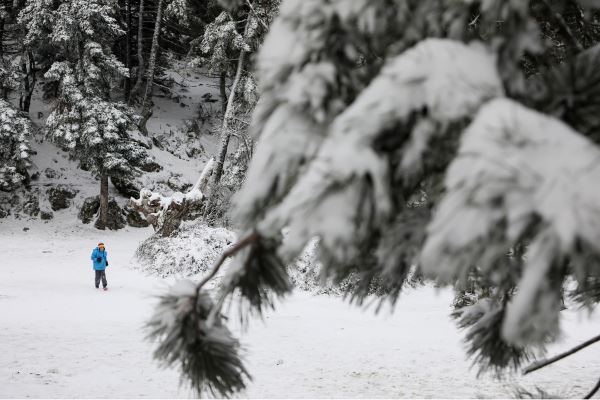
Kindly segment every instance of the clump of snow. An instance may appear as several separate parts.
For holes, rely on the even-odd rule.
[[[290,134],[281,128],[271,132],[270,125],[280,118],[277,114],[288,106],[280,106],[265,125],[258,148],[249,169],[246,182],[238,196],[238,208],[242,214],[257,209],[266,216],[260,220],[260,214],[256,213],[253,220],[260,233],[267,236],[276,234],[285,226],[290,227],[290,235],[278,253],[286,259],[296,257],[312,237],[320,236],[323,252],[335,262],[343,263],[360,256],[357,243],[368,241],[372,233],[368,226],[374,222],[385,223],[393,210],[389,179],[390,175],[409,176],[420,170],[422,155],[432,138],[445,133],[440,127],[470,116],[489,99],[504,95],[502,84],[496,68],[496,57],[482,44],[477,42],[467,45],[449,40],[431,39],[422,42],[410,50],[389,61],[382,71],[346,110],[331,123],[324,139],[313,143],[318,149],[308,165],[302,173],[283,180],[276,179],[272,167],[278,158],[288,158],[277,162],[277,166],[287,166],[292,153],[278,150],[279,142],[287,138],[286,146],[290,147]],[[399,142],[403,142],[401,170],[391,171],[389,157],[376,149],[374,144],[388,129],[395,133]],[[295,117],[293,134],[299,137],[295,142],[307,149],[308,137],[315,136],[310,129],[308,134],[296,127],[306,126],[308,115],[300,114]],[[287,194],[275,206],[273,198],[280,198],[285,189]],[[267,202],[272,207],[259,207]],[[241,223],[248,219],[242,215]],[[289,126],[289,118],[284,121]]]
[[[191,224],[182,227],[171,236],[165,238],[155,235],[142,242],[135,253],[138,263],[138,268],[146,273],[163,277],[174,275],[179,275],[188,277],[209,270],[215,261],[229,245],[233,243],[236,237],[234,233],[224,228],[214,228],[199,224]]]
[[[422,252],[422,267],[425,272],[447,283],[465,274],[467,268],[475,264],[485,272],[494,271],[495,284],[514,279],[515,271],[508,268],[497,268],[497,261],[524,237],[530,242],[520,276],[514,283],[519,289],[508,305],[503,327],[503,336],[508,342],[516,344],[542,343],[549,337],[558,333],[561,282],[555,278],[557,269],[562,268],[565,259],[570,259],[569,266],[581,285],[585,285],[585,277],[592,275],[597,265],[591,256],[600,253],[600,192],[596,189],[600,171],[597,161],[600,157],[599,148],[558,119],[536,112],[508,99],[496,99],[484,106],[463,137],[459,154],[448,169],[445,185],[446,192],[428,229],[429,235]]]

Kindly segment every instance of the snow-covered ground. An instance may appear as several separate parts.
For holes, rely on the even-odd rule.
[[[193,395],[189,390],[179,388],[177,371],[159,369],[151,357],[152,345],[144,340],[143,324],[151,313],[155,294],[160,293],[166,281],[143,275],[130,267],[137,244],[150,235],[151,229],[126,229],[116,232],[100,232],[76,222],[44,223],[38,221],[4,220],[0,225],[0,397],[71,397],[75,398],[138,397],[189,397]],[[488,376],[477,378],[465,356],[460,334],[448,318],[451,293],[427,287],[406,292],[394,313],[383,312],[379,315],[352,307],[337,298],[297,292],[263,320],[253,320],[247,333],[238,332],[246,349],[246,359],[254,380],[242,397],[511,397],[516,383],[532,389],[536,384],[555,394],[570,397],[582,396],[593,386],[600,374],[600,344],[525,378],[517,376],[500,383]],[[596,335],[600,330],[600,315],[588,319],[586,314],[568,310],[564,314],[565,339],[551,349],[553,353]],[[105,292],[94,289],[89,254],[100,239],[107,244],[110,265],[107,273],[110,290]]]

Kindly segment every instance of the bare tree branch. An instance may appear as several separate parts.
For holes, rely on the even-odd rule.
[[[215,263],[210,273],[198,284],[197,288],[197,292],[216,275],[226,260],[236,254],[241,250],[249,245],[254,243],[259,240],[259,236],[257,232],[253,232],[239,241],[234,245],[222,253],[218,260]]]
[[[569,356],[599,341],[600,341],[600,335],[599,335],[565,352],[553,357],[549,359],[538,361],[531,364],[531,365],[524,369],[523,374],[526,375]]]
[[[585,399],[589,399],[593,397],[600,389],[600,381],[599,379],[595,386],[584,398]]]

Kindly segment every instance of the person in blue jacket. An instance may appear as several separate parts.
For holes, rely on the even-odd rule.
[[[91,257],[93,264],[93,268],[95,272],[95,287],[99,289],[100,281],[102,280],[103,289],[107,291],[107,282],[105,270],[108,265],[107,256],[107,252],[103,243],[102,242],[98,244],[98,247],[93,250]]]

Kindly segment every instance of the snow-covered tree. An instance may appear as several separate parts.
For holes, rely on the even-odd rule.
[[[181,362],[183,373],[197,389],[212,388],[226,395],[239,388],[246,374],[237,352],[237,342],[218,354],[202,350],[211,337],[210,328],[222,326],[221,308],[235,293],[247,309],[259,313],[292,290],[286,267],[317,236],[323,277],[341,281],[352,275],[359,281],[349,288],[349,297],[361,304],[375,280],[383,284],[386,295],[394,304],[411,270],[416,268],[428,278],[462,289],[473,280],[486,291],[453,314],[460,327],[467,329],[468,350],[482,370],[516,369],[560,334],[560,296],[568,279],[574,281],[573,299],[586,306],[600,301],[600,227],[597,210],[598,138],[598,79],[600,44],[585,51],[573,29],[584,17],[565,18],[560,2],[505,0],[462,1],[458,0],[285,0],[259,54],[258,67],[261,97],[252,125],[258,142],[243,188],[236,197],[234,215],[242,230],[239,241],[216,264],[213,272],[195,287],[195,300],[207,294],[205,285],[230,255],[235,257],[209,311],[189,308],[161,320],[166,303],[162,302],[152,323],[156,338],[164,339],[156,355],[159,359]],[[558,45],[567,49],[564,57],[550,57],[556,44],[543,39],[542,31],[555,31]],[[173,321],[202,320],[202,328],[190,336],[185,325]],[[219,366],[217,375],[206,374],[207,358]],[[572,1],[582,16],[585,4]],[[594,35],[591,23],[585,35]]]
[[[193,46],[197,46],[197,50],[200,58],[192,61],[197,64],[206,64],[211,72],[218,73],[229,68],[232,56],[243,49],[250,52],[250,47],[245,41],[241,34],[237,29],[236,22],[228,11],[223,11],[217,18],[208,25],[205,29],[204,35],[193,42]]]
[[[21,47],[20,44],[22,37],[21,32],[15,28],[14,21],[14,16],[17,10],[18,4],[13,3],[11,7],[3,2],[0,6],[0,97],[6,100],[9,92],[18,89],[21,79],[21,75],[17,63],[19,58],[18,53]]]
[[[20,76],[19,72],[9,58],[0,57],[0,95],[5,101],[9,91],[17,89],[19,86],[19,82]]]
[[[27,169],[30,165],[30,152],[29,138],[31,135],[31,124],[28,118],[22,115],[4,100],[0,99],[0,191],[11,191],[23,184],[30,178]]]
[[[246,1],[246,9],[238,9],[235,13],[228,11],[222,11],[211,23],[207,25],[202,36],[192,41],[191,46],[192,64],[206,66],[212,72],[220,75],[221,94],[224,114],[227,101],[226,86],[226,80],[229,75],[235,74],[237,67],[236,61],[242,51],[247,55],[257,50],[263,42],[266,33],[278,11],[280,0],[275,0]],[[235,88],[241,102],[248,108],[253,108],[258,99],[256,80],[253,74],[252,62],[250,58],[246,57],[239,83]]]
[[[259,48],[263,41],[269,25],[278,11],[280,0],[261,0],[252,2],[247,0],[244,10],[238,10],[243,18],[243,30],[240,30],[238,22],[231,12],[223,12],[206,28],[199,47],[201,53],[211,58],[203,61],[212,67],[214,72],[220,72],[220,88],[222,103],[223,121],[221,129],[221,142],[216,159],[216,165],[212,185],[213,191],[218,189],[229,147],[230,139],[232,135],[232,119],[239,110],[252,111],[258,100],[258,89],[254,76],[250,71],[252,63],[251,54]],[[206,215],[213,213],[217,199],[218,193],[212,191],[206,209]],[[235,65],[233,81],[228,95],[226,91],[226,81],[231,64]]]
[[[46,121],[47,136],[80,160],[82,165],[101,178],[100,217],[96,226],[105,229],[108,209],[108,177],[123,177],[138,173],[140,167],[148,163],[149,157],[136,137],[134,113],[125,105],[111,100],[110,90],[115,78],[125,76],[128,72],[110,51],[114,39],[123,33],[114,17],[117,2],[112,0],[66,0],[61,2],[38,0],[30,0],[20,16],[21,23],[29,28],[25,43],[33,48],[48,39],[51,43],[56,60],[44,77],[59,84],[59,93],[54,109]]]

